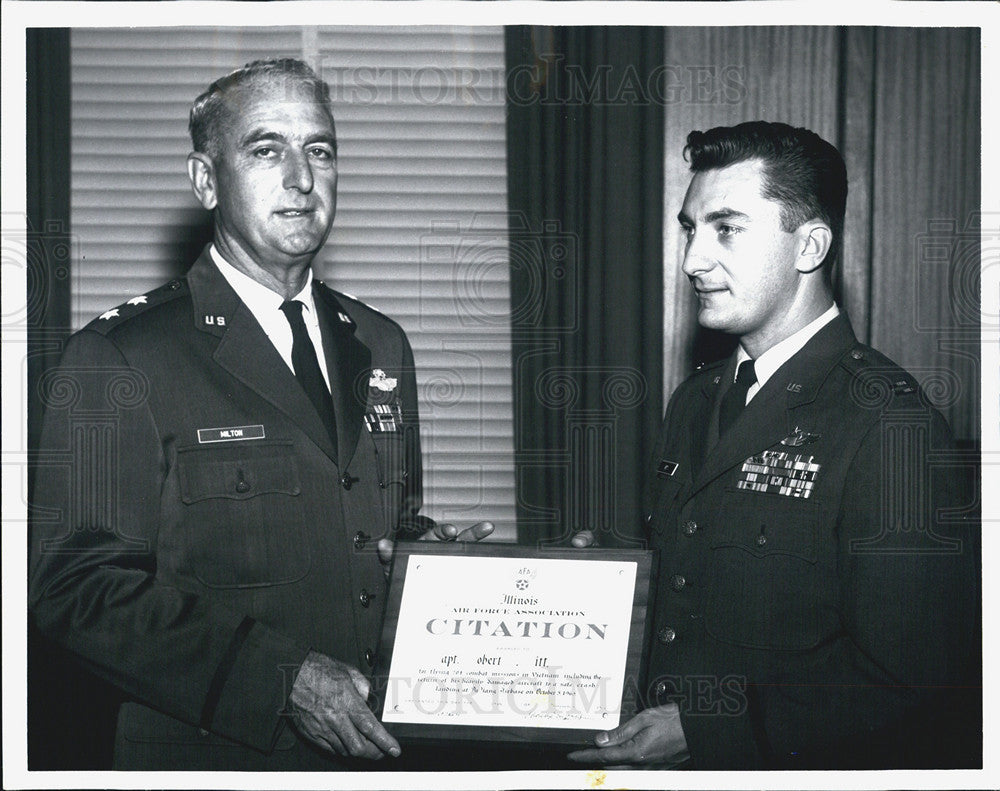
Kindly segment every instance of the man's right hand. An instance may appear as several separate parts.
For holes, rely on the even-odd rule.
[[[461,529],[451,523],[434,523],[433,528],[424,531],[417,540],[422,541],[436,541],[479,542],[494,532],[494,526],[492,522],[484,521],[475,524],[468,528]],[[389,575],[395,542],[390,539],[380,539],[377,545],[378,556],[386,575]]]
[[[378,760],[388,754],[396,758],[401,752],[399,744],[384,728],[368,707],[366,702],[370,686],[368,681],[357,669],[312,650],[300,668],[289,698],[293,714],[293,721],[298,731],[316,745],[341,755]]]
[[[594,740],[595,748],[571,752],[568,757],[572,761],[595,764],[618,765],[622,768],[641,766],[669,769],[680,765],[689,759],[688,747],[682,725],[678,703],[671,703],[666,705],[643,710],[624,724],[610,731],[597,733]]]

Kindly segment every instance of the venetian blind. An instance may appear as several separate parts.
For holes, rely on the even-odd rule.
[[[330,83],[337,122],[340,173],[338,211],[330,241],[313,265],[319,276],[401,322],[414,347],[420,401],[425,478],[425,514],[461,525],[487,518],[497,523],[500,537],[514,537],[514,502],[506,184],[503,32],[501,27],[206,28],[76,29],[72,32],[72,134],[71,223],[78,250],[73,280],[74,325],[79,328],[100,312],[184,272],[209,235],[208,216],[195,201],[187,181],[184,161],[190,148],[186,127],[189,104],[213,79],[252,59],[277,55],[305,58]]]

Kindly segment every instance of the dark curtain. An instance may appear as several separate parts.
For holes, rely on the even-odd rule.
[[[24,317],[27,341],[26,359],[29,467],[29,504],[31,500],[31,468],[47,461],[36,456],[42,415],[36,387],[43,372],[57,362],[64,343],[70,332],[71,276],[78,254],[70,229],[70,32],[65,29],[28,29],[26,40],[26,232],[24,248],[27,288]],[[114,723],[121,694],[83,669],[63,650],[40,635],[29,620],[27,642],[28,766],[30,770],[110,769]]]
[[[27,287],[25,316],[28,330],[28,352],[27,359],[29,448],[37,448],[41,417],[36,392],[37,382],[44,370],[56,362],[70,327],[70,291],[73,244],[69,230],[70,214],[69,174],[70,170],[70,102],[69,31],[65,29],[29,29],[26,33],[26,160],[27,206],[25,256]]]
[[[854,297],[850,307],[859,336],[909,370],[948,420],[956,437],[968,448],[977,448],[981,432],[980,286],[981,243],[997,235],[997,217],[981,214],[980,31],[973,28],[927,29],[850,28],[842,31],[844,94],[842,112],[853,121],[845,126],[842,144],[850,168],[857,162],[847,211],[856,255],[844,260],[845,293]]]
[[[518,537],[521,543],[560,543],[578,529],[596,530],[603,546],[630,545],[641,535],[641,491],[652,446],[662,415],[663,155],[664,101],[657,98],[663,87],[664,38],[661,28],[511,28],[507,29],[509,206],[511,211],[511,301]]]

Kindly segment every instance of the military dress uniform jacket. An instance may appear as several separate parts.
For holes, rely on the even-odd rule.
[[[61,363],[43,382],[46,412],[33,512],[29,604],[39,627],[134,699],[120,710],[114,765],[119,768],[321,769],[337,767],[299,738],[281,717],[297,669],[311,648],[370,672],[380,630],[385,580],[374,546],[420,507],[420,457],[413,355],[402,329],[380,313],[317,282],[313,285],[336,412],[337,453],[313,404],[252,315],[204,251],[185,279],[179,279],[104,314],[70,339]]]
[[[681,385],[668,405],[647,517],[651,545],[660,549],[658,587],[645,684],[648,706],[677,701],[694,768],[948,766],[957,752],[975,755],[981,734],[976,712],[978,639],[978,523],[963,518],[971,503],[946,424],[908,374],[879,353],[858,343],[845,315],[828,324],[766,382],[723,438],[718,435],[719,401],[734,377],[735,358],[701,370]],[[956,726],[967,734],[956,742]]]

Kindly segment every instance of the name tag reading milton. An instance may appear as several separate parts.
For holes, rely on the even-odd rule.
[[[197,433],[200,444],[261,439],[265,439],[265,433],[263,425],[242,426],[198,429]]]

